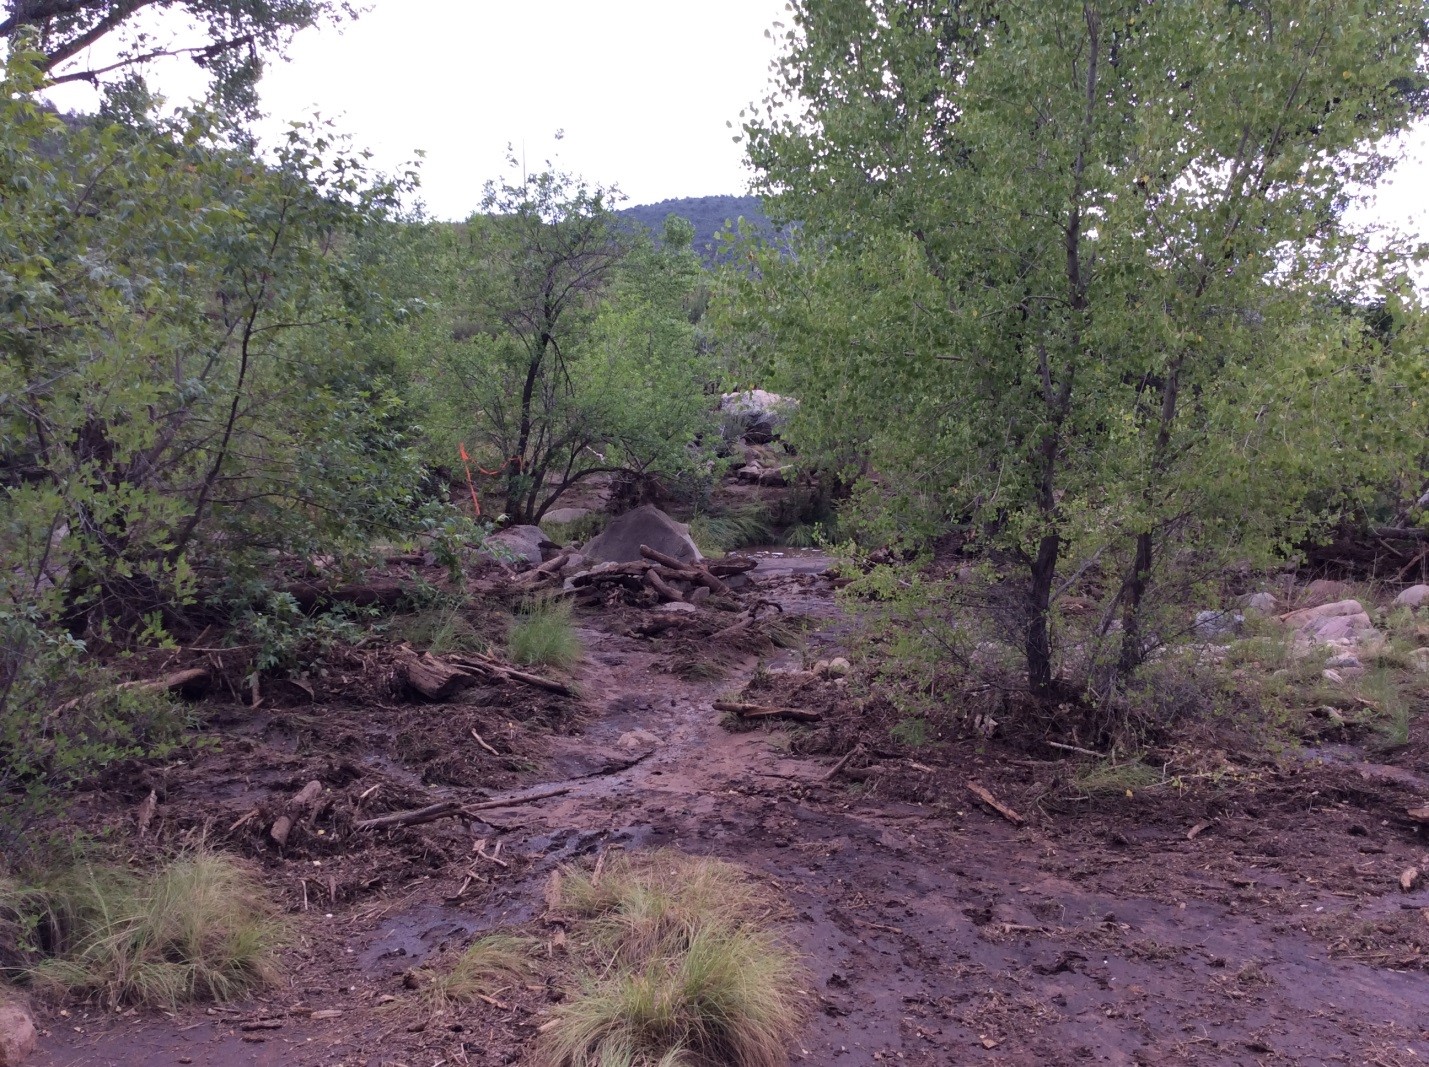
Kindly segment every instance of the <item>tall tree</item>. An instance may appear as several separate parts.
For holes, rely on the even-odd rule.
[[[1423,112],[1427,5],[1418,0],[1383,3],[1307,0],[966,2],[934,6],[911,0],[797,0],[771,108],[744,128],[771,215],[803,222],[803,253],[750,279],[789,385],[806,399],[802,417],[828,439],[867,426],[864,444],[887,474],[918,477],[924,506],[974,519],[1022,562],[1021,631],[1029,687],[1045,696],[1060,692],[1053,623],[1067,558],[1116,572],[1101,632],[1120,614],[1119,671],[1132,670],[1152,644],[1142,620],[1166,547],[1276,530],[1291,497],[1272,468],[1249,466],[1228,453],[1226,435],[1257,380],[1290,366],[1321,365],[1372,383],[1391,353],[1328,312],[1335,289],[1383,280],[1394,262],[1357,260],[1342,205],[1390,162],[1385,140]],[[1266,418],[1233,424],[1247,454],[1274,423],[1275,398]],[[1346,406],[1368,398],[1358,389],[1321,413],[1342,428],[1356,424]]]

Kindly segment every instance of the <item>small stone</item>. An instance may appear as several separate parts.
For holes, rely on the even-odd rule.
[[[829,676],[835,678],[840,678],[848,675],[851,671],[851,664],[849,660],[843,657],[837,657],[828,661],[825,673]]]
[[[1409,653],[1409,657],[1416,670],[1423,672],[1429,672],[1429,648],[1418,648]]]
[[[1401,591],[1395,598],[1392,604],[1396,607],[1408,607],[1412,609],[1417,609],[1429,603],[1429,584],[1417,584]]]
[[[694,604],[675,601],[663,604],[656,609],[658,612],[692,614],[697,613],[698,609]]]
[[[0,1003],[0,1067],[14,1067],[36,1050],[38,1038],[33,1020],[27,1008],[18,1002]]]
[[[819,660],[814,665],[811,672],[820,677],[826,676],[829,672],[830,664],[828,660]]]
[[[1346,668],[1353,668],[1362,669],[1363,665],[1358,657],[1352,652],[1347,651],[1330,657],[1325,663],[1326,667],[1339,670]]]
[[[651,732],[641,729],[637,729],[622,734],[616,742],[616,747],[627,752],[635,752],[656,747],[660,742],[660,738]]]

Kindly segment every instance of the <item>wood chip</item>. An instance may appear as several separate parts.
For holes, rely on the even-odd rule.
[[[1197,823],[1186,832],[1186,840],[1193,840],[1203,832],[1211,827],[1212,823],[1208,821],[1203,821]]]

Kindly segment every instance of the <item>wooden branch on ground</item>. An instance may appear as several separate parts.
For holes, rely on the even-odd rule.
[[[994,812],[1015,826],[1020,827],[1025,823],[1025,819],[1015,811],[1000,802],[993,794],[980,784],[975,781],[968,781],[967,786],[968,790],[981,802]]]
[[[387,829],[424,824],[449,817],[471,816],[475,812],[514,807],[569,793],[571,787],[563,786],[528,794],[490,800],[464,805],[456,801],[443,801],[418,809],[388,814],[356,823],[354,829],[363,831]]]
[[[210,673],[209,668],[191,668],[174,672],[161,678],[134,680],[120,683],[118,689],[136,689],[155,692],[173,692],[187,689],[209,681]]]
[[[517,587],[527,589],[537,586],[548,580],[556,578],[578,552],[573,549],[566,549],[548,561],[515,579],[513,583]]]
[[[323,787],[319,781],[313,779],[288,801],[285,812],[277,818],[270,829],[270,836],[280,847],[285,846],[297,819],[309,813],[316,805],[321,796]]]
[[[411,654],[403,658],[401,665],[402,675],[409,686],[428,699],[443,702],[467,684],[471,676],[469,672],[453,666],[428,652],[419,656]]]
[[[525,672],[511,666],[475,653],[449,656],[446,661],[453,666],[505,681],[514,681],[568,697],[574,697],[578,695],[572,687],[564,683]]]
[[[730,712],[742,719],[752,719],[782,717],[805,722],[816,722],[822,720],[822,713],[806,709],[767,706],[751,703],[719,700],[714,702],[713,706],[716,710]]]
[[[861,743],[856,745],[837,762],[820,780],[826,783],[833,780],[855,756],[860,755],[863,751],[863,746]]]

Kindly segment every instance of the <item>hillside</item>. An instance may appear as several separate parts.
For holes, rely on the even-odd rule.
[[[762,233],[772,234],[774,228],[763,212],[760,199],[754,196],[707,196],[670,199],[651,204],[639,205],[624,209],[620,213],[658,233],[668,215],[673,213],[690,221],[695,227],[694,247],[704,260],[712,261],[716,255],[718,234],[729,224],[743,218]]]

